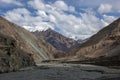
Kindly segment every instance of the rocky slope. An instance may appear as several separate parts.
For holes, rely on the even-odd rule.
[[[16,40],[14,40],[10,37],[4,34],[3,35],[0,31],[0,73],[3,72],[15,71],[19,69],[20,68],[26,67],[29,66],[33,66],[34,65],[34,61],[31,54],[29,54],[21,50],[17,45],[15,41]]]
[[[65,51],[74,46],[77,42],[75,40],[68,38],[57,32],[49,28],[48,30],[44,31],[37,31],[33,32],[34,34],[40,37],[45,40],[45,41],[49,43],[58,50]]]
[[[69,54],[70,56],[71,54],[72,58],[71,60],[81,60],[92,59],[100,61],[102,60],[103,62],[108,60],[108,62],[112,62],[112,60],[114,64],[115,61],[119,63],[120,59],[120,18],[118,19],[98,32],[98,33],[94,35],[87,41],[81,45],[80,44],[77,48],[70,51]]]
[[[26,52],[33,55],[34,61],[36,62],[40,62],[41,60],[45,60],[53,58],[52,55],[53,52],[54,54],[55,49],[44,41],[45,40],[39,39],[34,35],[28,31],[19,26],[15,24],[10,22],[2,17],[0,17],[0,32],[13,38],[16,42],[17,46],[21,47],[19,48]]]

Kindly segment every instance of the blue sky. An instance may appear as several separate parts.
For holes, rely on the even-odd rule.
[[[97,32],[101,29],[109,24],[120,16],[120,10],[119,3],[120,5],[120,0],[0,0],[0,15],[17,24],[21,26],[30,31],[34,31],[38,30],[40,31],[45,30],[49,28],[51,28],[54,30],[59,32],[65,36],[68,37],[76,39],[84,39],[89,37]]]

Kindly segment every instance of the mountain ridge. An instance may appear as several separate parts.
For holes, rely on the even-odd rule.
[[[2,32],[2,33],[7,35],[11,37],[17,42],[17,46],[18,46],[24,51],[28,53],[34,54],[33,55],[35,62],[40,62],[40,61],[53,58],[52,55],[52,54],[54,51],[53,47],[46,43],[44,40],[40,39],[38,41],[38,38],[33,34],[21,27],[13,23],[12,23],[4,18],[2,17],[0,17],[0,32]]]
[[[37,36],[42,38],[43,39],[47,42],[49,43],[58,50],[65,51],[69,50],[69,49],[77,44],[77,41],[74,40],[70,38],[68,38],[57,32],[49,28],[50,29],[48,29],[44,31],[36,31],[32,33],[36,35],[37,35]]]
[[[109,59],[109,61],[111,61],[112,61],[112,59],[110,60],[110,57],[116,58],[114,57],[117,56],[119,56],[120,54],[120,18],[119,18],[107,26],[102,29],[97,33],[90,38],[84,43],[78,46],[77,48],[70,51],[69,50],[69,54],[71,57],[69,58],[73,58],[70,60],[75,60],[79,61],[92,59],[99,59],[99,61],[102,61],[102,59],[105,60]],[[118,57],[117,60],[114,61],[120,61],[120,58]]]

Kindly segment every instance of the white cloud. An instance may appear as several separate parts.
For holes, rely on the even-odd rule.
[[[92,10],[87,9],[85,13],[81,13],[77,16],[76,16],[72,14],[68,14],[64,12],[67,11],[71,12],[76,12],[75,8],[73,6],[69,6],[63,1],[56,1],[55,3],[51,4],[46,4],[44,3],[40,0],[32,0],[28,2],[28,5],[32,7],[31,8],[35,9],[36,13],[37,16],[31,16],[32,13],[28,10],[24,8],[20,8],[14,9],[10,11],[8,11],[5,15],[6,18],[18,24],[31,31],[40,30],[45,30],[49,28],[51,28],[55,30],[57,27],[60,31],[59,32],[68,37],[70,37],[76,39],[84,39],[89,37],[94,34],[99,30],[104,27],[104,25],[108,24],[109,23],[114,20],[114,17],[110,16],[104,15],[102,20],[98,18]]]
[[[30,13],[27,9],[23,8],[20,8],[16,9],[11,10],[13,11],[8,11],[5,15],[6,18],[14,22],[17,22],[19,25],[19,21],[22,22],[27,21],[25,20],[29,20],[27,18],[23,18],[23,15],[25,17],[30,15]]]
[[[75,12],[75,8],[72,6],[68,6],[64,1],[60,0],[57,1],[52,5],[56,8],[54,9],[60,10],[72,12]]]
[[[71,12],[75,12],[75,7],[71,6],[70,5],[68,10]]]
[[[38,10],[37,12],[37,16],[38,15],[42,17],[47,17],[47,16],[46,12],[42,10]]]
[[[56,21],[55,15],[54,17],[51,13],[49,16],[49,21],[55,23]]]
[[[101,4],[98,9],[98,12],[102,14],[103,13],[107,13],[111,12],[112,8],[112,5],[108,4]]]
[[[108,23],[110,23],[117,19],[116,17],[112,16],[103,15],[104,22],[105,21]]]
[[[104,25],[105,26],[109,25],[111,23],[115,20],[117,19],[117,17],[105,15],[103,15],[103,19],[101,20]]]
[[[0,0],[0,2],[8,4],[12,4],[20,6],[24,5],[22,3],[16,0]]]
[[[67,11],[68,9],[67,3],[66,5],[64,2],[65,1],[56,1],[54,4],[54,5],[56,8],[57,9],[63,10]]]
[[[16,24],[20,24],[18,25],[22,26],[27,29],[31,31],[39,30],[42,31],[40,30],[45,30],[49,28],[50,28],[54,29],[52,23],[47,22],[43,22],[44,18],[48,17],[47,16],[47,14],[46,16],[44,11],[39,11],[39,15],[35,17],[31,16],[31,14],[27,9],[23,8],[16,8],[18,9],[14,9],[12,10],[7,12],[4,16],[9,20],[16,23]]]
[[[75,0],[74,2],[73,0],[64,0],[65,2],[69,3],[69,5],[77,6],[78,7],[81,8],[81,7],[93,8],[93,9],[96,9],[96,7],[98,7],[99,6],[100,7],[101,6],[101,8],[106,8],[106,6],[105,5],[107,4],[111,6],[108,6],[110,8],[112,6],[112,10],[111,11],[112,13],[120,13],[120,0]],[[105,11],[105,9],[104,10],[103,12],[105,11],[105,12],[108,12],[109,11],[109,8],[108,11]],[[99,11],[102,11],[103,9]],[[101,5],[103,5],[102,7]],[[91,1],[91,2],[90,1]],[[105,6],[105,7],[104,6]]]
[[[32,0],[28,2],[28,6],[29,5],[35,9],[40,10],[44,10],[45,8],[45,6],[43,2],[41,1],[43,0]]]

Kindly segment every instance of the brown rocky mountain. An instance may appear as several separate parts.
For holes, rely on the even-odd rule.
[[[20,68],[26,67],[29,66],[33,66],[34,65],[34,61],[31,54],[25,52],[20,49],[17,45],[15,40],[10,37],[6,35],[1,32],[0,33],[0,73],[3,72],[15,71],[19,69]]]
[[[39,39],[34,35],[28,31],[19,26],[15,24],[10,22],[2,17],[0,17],[0,32],[8,36],[13,38],[15,41],[17,46],[19,46],[21,50],[25,51],[27,53],[32,54],[35,62],[40,62],[42,60],[52,59],[53,58],[52,55],[55,51],[55,49],[49,44],[44,41],[45,40]]]
[[[94,35],[88,40],[84,43],[80,45],[76,48],[70,51],[69,54],[70,55],[73,57],[70,57],[70,60],[78,60],[76,61],[80,60],[78,61],[83,60],[88,60],[93,59],[95,60],[93,61],[98,60],[99,63],[99,61],[103,61],[102,63],[104,63],[104,61],[109,61],[109,63],[115,64],[114,63],[120,62],[120,18],[118,19],[98,32],[98,33]]]
[[[74,40],[70,38],[68,38],[57,32],[49,28],[48,30],[44,31],[37,31],[33,32],[34,34],[43,39],[47,42],[51,44],[52,46],[58,50],[65,51],[69,50],[71,47],[75,46],[77,42]]]

